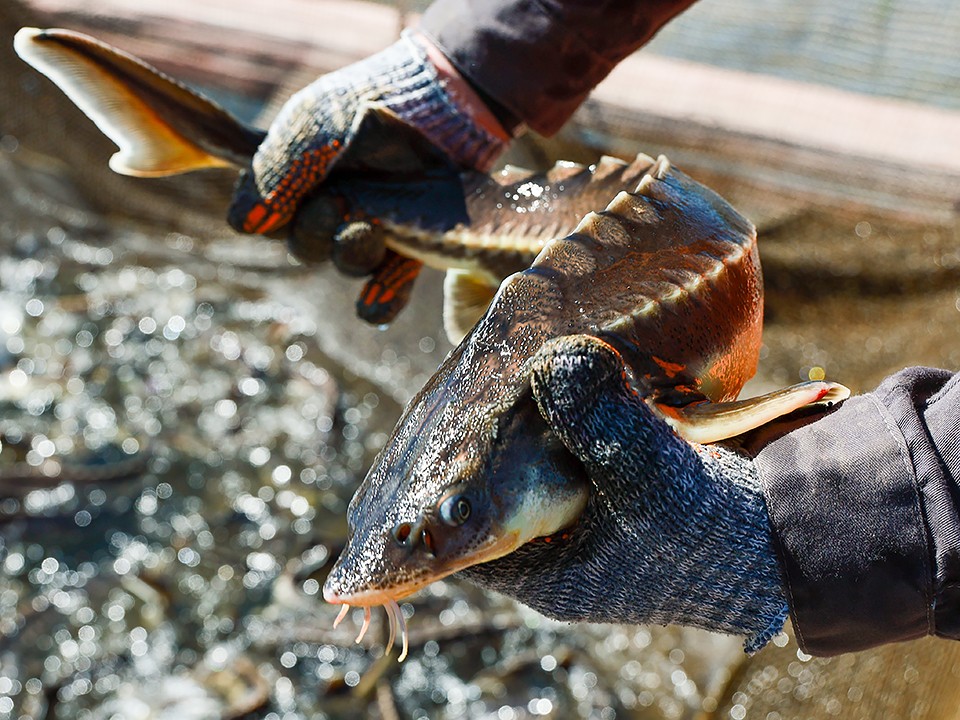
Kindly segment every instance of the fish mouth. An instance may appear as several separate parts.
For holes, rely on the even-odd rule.
[[[515,550],[519,545],[519,533],[510,531],[477,552],[450,564],[442,570],[419,575],[416,579],[395,584],[387,588],[373,588],[339,593],[328,577],[322,590],[325,602],[342,605],[341,610],[334,623],[334,627],[338,626],[352,606],[364,608],[364,620],[355,642],[360,643],[370,625],[372,607],[382,606],[386,610],[390,633],[386,648],[387,653],[398,638],[403,646],[397,661],[401,662],[407,657],[409,635],[405,619],[397,601],[411,595],[426,586],[465,568],[495,559]],[[337,571],[336,566],[331,575]]]
[[[425,568],[414,577],[396,582],[385,587],[365,588],[345,591],[338,588],[334,577],[338,568],[334,568],[323,587],[323,597],[326,602],[334,604],[348,604],[352,606],[365,607],[377,606],[401,600],[413,594],[430,584],[473,565],[491,561],[516,550],[519,546],[519,531],[510,531],[497,538],[491,540],[481,548],[465,557],[456,559],[440,568]]]
[[[413,594],[427,585],[445,576],[429,578],[419,582],[384,589],[368,590],[342,594],[325,584],[323,591],[323,597],[326,602],[333,604],[344,604],[357,607],[373,607],[385,605],[390,602],[396,602]]]

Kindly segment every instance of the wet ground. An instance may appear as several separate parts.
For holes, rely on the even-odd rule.
[[[356,285],[340,281],[338,301],[325,303],[338,281],[291,265],[281,247],[242,237],[201,246],[185,235],[155,235],[28,192],[37,172],[12,154],[3,158],[4,180],[21,188],[0,227],[3,337],[0,395],[0,554],[2,569],[0,708],[31,717],[149,717],[176,712],[193,717],[240,716],[249,711],[363,717],[362,704],[397,705],[403,717],[548,715],[589,717],[608,707],[659,706],[674,717],[687,713],[708,676],[689,678],[673,639],[661,646],[648,630],[574,632],[462,584],[442,582],[402,609],[410,616],[412,654],[403,665],[381,656],[382,633],[374,632],[363,648],[352,644],[356,627],[331,628],[335,612],[317,597],[325,572],[345,540],[345,505],[400,411],[401,401],[445,350],[435,314],[413,308],[421,329],[413,353],[397,354],[399,329],[366,332],[385,346],[358,364],[341,362],[365,343],[344,338],[336,355],[324,350],[339,331],[364,336],[347,309]],[[649,648],[646,665],[637,663],[625,679],[594,663],[614,649]],[[432,304],[436,286],[421,289],[422,305]],[[671,682],[678,693],[651,693]]]
[[[587,717],[682,718],[724,707],[812,711],[872,714],[871,685],[892,661],[901,683],[937,682],[930,665],[960,668],[951,644],[920,645],[887,660],[865,659],[836,676],[829,662],[797,657],[795,646],[772,648],[744,665],[735,642],[693,631],[563,626],[457,581],[439,583],[402,606],[411,626],[412,656],[401,665],[382,653],[384,622],[359,646],[353,645],[356,624],[331,629],[335,612],[318,598],[324,575],[345,540],[344,507],[407,399],[447,348],[439,332],[436,277],[418,290],[416,304],[389,332],[362,327],[349,312],[356,283],[293,265],[279,246],[247,237],[195,237],[96,213],[26,153],[6,151],[0,158],[4,191],[0,276],[0,712],[30,718],[267,717]],[[758,389],[822,373],[864,390],[904,363],[958,366],[960,254],[951,228],[906,226],[891,220],[821,216],[810,209],[767,231],[762,244],[769,292],[766,349]],[[840,684],[832,706],[818,687]],[[854,693],[852,672],[867,673]],[[913,703],[937,703],[920,690]]]
[[[715,668],[701,665],[695,677],[674,637],[590,627],[576,632],[461,583],[439,583],[403,608],[411,627],[411,657],[402,666],[382,654],[382,631],[358,648],[350,622],[333,631],[334,610],[319,599],[318,588],[345,539],[345,505],[409,396],[448,348],[438,331],[436,278],[421,289],[406,321],[386,332],[360,326],[350,311],[356,284],[294,266],[279,246],[246,237],[203,242],[116,219],[108,222],[89,209],[59,202],[36,189],[59,180],[11,153],[0,167],[7,189],[0,269],[3,344],[0,395],[0,558],[2,564],[0,708],[30,717],[149,717],[175,712],[194,717],[239,716],[251,711],[299,716],[362,717],[371,701],[386,718],[393,703],[402,717],[582,715],[649,706],[676,718],[697,707]],[[646,660],[624,671],[609,663],[613,649],[623,657],[643,648]]]
[[[336,612],[318,596],[326,572],[345,541],[345,506],[406,402],[449,349],[439,327],[439,277],[428,276],[395,326],[385,331],[360,325],[351,311],[358,283],[293,264],[277,244],[229,235],[218,218],[229,179],[176,186],[115,179],[104,172],[101,146],[67,122],[63,160],[33,144],[43,119],[0,127],[0,717],[49,718],[476,718],[954,717],[960,700],[960,649],[935,639],[829,660],[809,659],[785,636],[750,660],[743,658],[736,641],[691,630],[563,625],[455,580],[435,584],[402,606],[411,630],[411,656],[402,664],[383,652],[384,616],[359,646],[353,643],[358,623],[331,628]],[[848,213],[801,207],[763,226],[761,247],[768,290],[764,356],[754,392],[822,374],[864,391],[906,364],[960,368],[960,240],[956,224],[915,224],[859,210]]]

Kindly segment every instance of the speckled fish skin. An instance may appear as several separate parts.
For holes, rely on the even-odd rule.
[[[506,279],[486,314],[411,403],[351,503],[348,516],[352,536],[323,590],[328,601],[375,605],[385,596],[402,597],[449,573],[487,559],[484,548],[497,544],[501,527],[516,522],[517,495],[585,492],[583,468],[558,444],[539,416],[530,390],[528,362],[548,339],[573,334],[600,336],[621,350],[638,391],[668,401],[673,392],[721,401],[733,399],[757,367],[762,323],[762,282],[754,227],[719,196],[659,161],[651,171],[663,178],[644,177],[637,194],[620,193],[604,212],[589,214],[571,235],[548,244],[530,268]],[[438,502],[452,493],[466,493],[474,508],[469,521],[452,534],[437,519]],[[450,542],[399,546],[391,533],[403,523],[462,537]],[[497,552],[510,552],[501,542]]]
[[[491,176],[474,171],[456,172],[448,160],[419,134],[382,107],[369,105],[352,146],[339,159],[324,188],[346,197],[352,210],[383,220],[390,248],[440,270],[453,268],[471,271],[495,288],[506,275],[528,267],[546,242],[571,231],[585,213],[604,204],[619,191],[631,189],[651,160],[641,155],[631,163],[607,157],[591,168],[562,162],[543,174],[509,169]],[[67,30],[23,28],[15,42],[22,57],[53,79],[122,149],[112,166],[119,172],[149,177],[176,174],[218,165],[249,166],[267,133],[246,125],[212,101],[133,56],[86,35]]]
[[[444,326],[451,341],[458,344],[481,315],[503,278],[528,266],[547,241],[570,233],[584,214],[603,205],[619,191],[632,189],[652,160],[642,154],[629,163],[606,156],[591,168],[562,162],[542,174],[510,168],[492,176],[455,167],[449,157],[381,104],[358,104],[355,133],[341,152],[319,164],[279,161],[284,187],[308,187],[323,176],[319,190],[299,200],[299,190],[287,200],[298,207],[287,232],[291,250],[305,262],[344,258],[345,239],[352,236],[350,262],[338,265],[342,271],[371,276],[357,303],[358,317],[375,324],[389,323],[405,305],[422,263],[449,272],[444,290]],[[59,85],[121,150],[110,161],[115,171],[140,176],[161,176],[226,165],[249,167],[267,134],[247,126],[222,108],[139,59],[88,36],[68,30],[24,28],[15,35],[16,52]],[[228,214],[231,224],[248,232],[273,228],[292,208],[267,212],[255,184],[240,182]],[[357,219],[367,230],[360,245],[349,229]],[[388,251],[408,258],[402,273],[393,272],[399,263]],[[340,126],[345,118],[331,115],[323,117]],[[350,221],[345,228],[344,209],[349,209]]]
[[[546,243],[573,230],[586,213],[603,206],[620,191],[632,190],[654,160],[640,153],[631,163],[607,155],[590,167],[574,163],[559,162],[547,171],[539,173],[509,168],[491,176],[470,171],[461,174],[468,220],[444,231],[420,229],[414,224],[385,223],[389,245],[398,252],[422,260],[426,265],[440,269],[458,268],[471,271],[496,284],[509,275],[529,267]]]

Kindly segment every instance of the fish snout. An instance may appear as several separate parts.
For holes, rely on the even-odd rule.
[[[378,586],[381,580],[376,575],[371,567],[371,572],[361,572],[364,564],[353,557],[348,546],[338,560],[325,581],[323,588],[323,596],[325,601],[334,604],[347,604],[355,606],[366,606],[382,604],[383,600],[377,598],[383,593]]]
[[[348,564],[343,563],[343,557],[337,563],[326,580],[323,587],[323,596],[325,601],[332,604],[340,604],[365,607],[381,605],[389,600],[393,599],[393,595],[367,580]]]
[[[397,600],[411,594],[434,579],[435,572],[432,539],[426,522],[423,518],[413,521],[401,522],[383,533],[378,540],[362,542],[350,541],[324,582],[323,596],[326,602],[359,606],[381,605],[391,600]]]

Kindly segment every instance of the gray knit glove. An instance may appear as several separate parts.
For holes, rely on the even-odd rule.
[[[534,360],[531,384],[542,414],[567,447],[582,461],[594,486],[583,517],[565,536],[531,542],[505,557],[463,572],[470,580],[513,597],[550,617],[570,621],[677,624],[744,636],[747,651],[756,651],[781,629],[788,614],[765,505],[753,461],[720,446],[691,446],[657,418],[627,383],[622,359],[612,347],[589,336],[573,336],[549,342]]]
[[[283,107],[253,159],[252,168],[239,182],[228,216],[231,226],[243,232],[269,234],[291,221],[302,199],[321,183],[350,149],[370,108],[382,109],[429,140],[455,167],[487,169],[505,146],[505,140],[475,121],[476,113],[447,91],[448,81],[441,79],[424,46],[413,35],[405,34],[399,41],[375,55],[324,76],[294,95]],[[385,152],[388,165],[395,160],[388,140],[367,145],[374,154]],[[370,161],[375,170],[384,169],[379,158]]]

